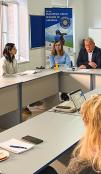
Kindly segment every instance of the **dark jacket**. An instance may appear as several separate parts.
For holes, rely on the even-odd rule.
[[[101,174],[101,173],[96,173],[98,172],[94,171],[92,167],[89,163],[90,162],[84,161],[80,161],[80,159],[76,157],[75,157],[71,159],[69,165],[68,166],[65,174]]]
[[[98,172],[94,171],[90,164],[86,161],[81,161],[77,158],[72,158],[70,161],[69,165],[67,167],[66,172],[63,172],[63,174],[101,174],[101,173],[96,173]],[[60,174],[58,173],[57,172],[53,167],[49,166],[47,167],[38,173],[39,174]]]
[[[87,69],[88,68],[93,68],[89,65],[88,64],[88,54],[85,48],[81,48],[80,53],[79,51],[79,55],[77,61],[77,66],[79,67],[81,65],[85,65]],[[97,65],[96,69],[97,68],[101,68],[101,49],[95,46],[92,57],[92,61],[96,63]]]

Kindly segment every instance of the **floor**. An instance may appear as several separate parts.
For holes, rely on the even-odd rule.
[[[22,114],[23,120],[24,121],[28,119],[32,118],[48,110],[49,108],[48,106],[47,108],[45,101],[42,101],[40,105],[37,103],[36,105],[32,106],[27,106],[32,113],[31,115],[26,113],[27,114],[24,113]]]
[[[50,109],[56,105],[59,104],[59,100],[60,102],[58,95],[56,96],[55,94],[54,96],[47,98],[41,101],[41,104],[36,103],[36,105],[32,106],[33,107],[28,106],[30,110],[32,113],[31,115],[23,114],[22,117],[23,115],[23,119],[24,121],[28,119],[36,116]]]

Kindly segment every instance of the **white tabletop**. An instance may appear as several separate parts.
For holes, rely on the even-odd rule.
[[[17,84],[23,82],[29,81],[35,79],[36,79],[50,75],[55,74],[56,74],[60,71],[51,70],[53,69],[50,69],[46,70],[41,70],[34,74],[29,73],[29,74],[24,75],[20,75],[16,74],[10,75],[4,77],[0,77],[0,88],[1,88],[14,85],[15,84]]]
[[[70,68],[71,69],[62,68],[64,69],[60,69],[57,71],[53,69],[47,69],[38,71],[36,74],[32,74],[30,73],[26,75],[21,76],[16,74],[10,76],[4,77],[0,77],[0,88],[1,88],[12,85],[22,82],[24,82],[35,79],[50,75],[61,72],[63,72],[75,74],[87,74],[91,75],[89,74],[97,75],[101,75],[101,69],[77,69],[74,71]]]
[[[62,72],[64,72],[76,74],[90,74],[97,75],[101,75],[101,69],[81,69],[77,68],[73,71],[70,67],[69,69],[64,68],[63,70],[62,68]]]
[[[0,89],[6,87],[18,84],[22,81],[22,78],[19,77],[14,75],[14,76],[5,77],[1,77],[0,80]]]
[[[97,88],[93,90],[86,93],[85,96],[86,98],[90,98],[89,97],[97,94],[98,96],[100,94],[101,96],[101,88]]]
[[[70,67],[69,69],[63,69],[62,72],[70,73],[75,74],[92,74],[92,69],[81,69],[77,68],[73,71]]]
[[[48,163],[49,163],[59,155],[62,153],[75,143],[80,139],[83,133],[83,123],[80,117],[76,116],[59,114],[60,113],[52,113],[46,112],[36,117],[18,125],[0,134],[0,142],[2,142],[9,139],[13,137],[19,139],[24,136],[29,134],[29,135],[37,137],[43,139],[44,141],[42,144],[35,146],[35,148],[28,151],[22,154],[16,155],[11,153],[9,159],[4,161],[5,162],[0,163],[0,168],[3,173],[8,174],[30,174],[34,173],[44,166]]]
[[[87,74],[91,75],[89,74],[101,75],[101,69],[77,69],[74,71],[73,72],[71,68],[69,69],[67,69],[63,68],[65,69],[60,69],[57,71],[53,69],[47,69],[38,71],[36,74],[32,74],[30,73],[26,75],[21,76],[16,74],[10,76],[4,77],[0,77],[0,88],[1,88],[12,85],[19,83],[24,82],[35,79],[50,75],[61,72],[63,72],[75,74]]]

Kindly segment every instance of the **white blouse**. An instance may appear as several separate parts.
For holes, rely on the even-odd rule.
[[[12,60],[14,61],[12,62],[7,61],[5,57],[2,57],[0,60],[0,75],[4,76],[4,75],[17,73],[17,63],[16,59]]]

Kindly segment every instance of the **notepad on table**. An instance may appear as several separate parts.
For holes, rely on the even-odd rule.
[[[0,147],[9,151],[14,152],[12,153],[17,153],[18,154],[28,150],[34,147],[35,145],[31,143],[23,141],[24,140],[20,140],[13,138],[9,140],[4,142],[0,143]]]

